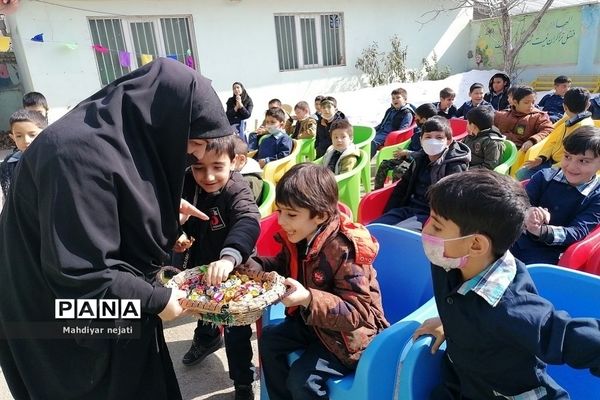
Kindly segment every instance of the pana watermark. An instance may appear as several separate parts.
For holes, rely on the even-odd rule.
[[[55,319],[62,319],[141,319],[141,301],[138,299],[55,299]]]

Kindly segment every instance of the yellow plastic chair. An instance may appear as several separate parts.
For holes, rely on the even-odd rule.
[[[299,150],[297,160],[296,162],[299,163],[312,161],[315,159],[316,155],[315,142],[315,138],[311,138],[309,139],[297,139]]]
[[[355,221],[358,214],[358,208],[360,201],[361,172],[369,163],[369,154],[363,150],[360,150],[361,155],[357,164],[352,171],[334,176],[338,186],[339,200],[351,209]]]
[[[261,219],[266,217],[270,215],[273,211],[274,206],[275,202],[275,185],[268,180],[264,180],[262,189],[260,205],[258,206],[261,218]]]
[[[357,125],[353,127],[353,142],[359,149],[364,151],[368,154],[370,154],[371,143],[374,138],[376,133],[374,128],[366,126],[361,126]],[[371,172],[370,163],[367,163],[365,167],[361,173],[361,179],[363,187],[366,193],[369,193],[371,190]]]
[[[599,128],[600,128],[600,120],[594,120],[594,125]]]
[[[515,162],[517,158],[518,151],[515,144],[509,140],[504,140],[505,147],[501,157],[501,162],[494,170],[494,171],[504,175],[508,175],[510,168]]]
[[[285,172],[287,172],[296,162],[300,149],[297,140],[293,140],[293,145],[291,154],[283,158],[269,162],[264,166],[263,171],[263,180],[267,180],[276,185]]]

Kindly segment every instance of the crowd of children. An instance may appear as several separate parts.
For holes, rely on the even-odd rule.
[[[600,376],[599,346],[600,322],[592,319],[573,320],[537,295],[524,264],[543,262],[554,264],[569,245],[582,239],[600,225],[600,128],[593,127],[594,104],[587,89],[572,88],[566,76],[555,78],[555,91],[536,104],[536,92],[529,86],[512,86],[506,73],[493,74],[486,95],[481,82],[470,85],[469,100],[458,108],[454,106],[455,92],[450,88],[441,89],[438,102],[411,106],[406,89],[396,88],[371,143],[371,158],[383,147],[390,132],[414,127],[410,143],[379,166],[375,178],[375,190],[384,186],[391,171],[394,188],[383,214],[375,222],[421,231],[425,253],[431,262],[432,280],[440,318],[427,321],[414,333],[435,335],[434,352],[444,339],[447,343],[443,382],[431,396],[436,399],[481,398],[564,398],[564,391],[547,375],[543,362],[566,363],[590,369]],[[206,283],[219,284],[238,266],[282,273],[290,294],[282,300],[286,308],[285,322],[264,328],[258,346],[267,390],[272,400],[327,398],[327,379],[350,373],[373,337],[387,327],[373,263],[379,247],[366,229],[338,211],[336,175],[354,170],[362,154],[353,142],[354,129],[332,96],[316,96],[314,115],[307,101],[300,101],[286,112],[279,99],[270,100],[261,125],[246,137],[243,121],[251,115],[253,104],[243,85],[236,81],[225,112],[236,134],[208,140],[202,157],[196,158],[186,173],[182,197],[208,216],[208,220],[188,219],[173,249],[172,263],[180,268],[207,265]],[[198,322],[190,347],[181,362],[191,367],[224,345],[237,400],[254,399],[251,330],[249,326],[224,327]],[[289,156],[297,139],[314,139],[317,162],[298,164],[285,173],[275,188],[282,250],[276,257],[256,257],[255,248],[260,231],[258,206],[263,194],[262,170],[269,162]],[[23,98],[23,108],[10,117],[10,135],[17,147],[0,165],[0,181],[4,196],[10,191],[12,176],[22,153],[47,124],[48,105],[41,94],[33,92]],[[500,164],[508,139],[524,152],[539,144],[539,154],[516,171],[518,180],[529,180],[523,189],[516,180],[490,172]],[[468,135],[461,141],[454,140],[449,118],[465,118]],[[304,350],[298,361],[288,366],[287,353]],[[507,380],[501,371],[514,371],[520,379]],[[594,356],[571,349],[574,342]],[[482,373],[494,361],[499,368]]]

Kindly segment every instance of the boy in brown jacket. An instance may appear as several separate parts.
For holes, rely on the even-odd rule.
[[[333,173],[325,167],[308,163],[293,166],[280,180],[276,189],[276,202],[279,209],[279,223],[282,229],[276,236],[282,244],[282,251],[275,257],[261,257],[248,263],[248,267],[276,271],[285,276],[289,295],[282,300],[286,307],[286,319],[281,323],[264,327],[258,343],[267,391],[271,400],[325,398],[327,394],[326,382],[329,378],[342,376],[354,370],[362,353],[373,338],[389,325],[384,317],[379,286],[372,263],[378,251],[378,243],[362,225],[355,223],[337,210],[338,194]],[[288,367],[287,354],[297,350],[304,351],[298,360]]]
[[[305,101],[300,101],[295,105],[294,110],[295,116],[290,118],[286,121],[285,128],[286,133],[294,139],[307,139],[314,138],[316,135],[317,121],[310,114],[310,109],[309,104]]]

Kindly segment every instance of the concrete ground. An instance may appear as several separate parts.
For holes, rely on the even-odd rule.
[[[232,400],[234,396],[233,384],[228,375],[227,361],[224,348],[210,355],[200,364],[190,367],[184,366],[180,361],[189,348],[196,323],[194,319],[188,317],[165,324],[165,335],[166,339],[184,400]],[[0,374],[0,400],[6,400],[13,399],[2,374]],[[255,330],[253,326],[252,344],[254,355],[254,364],[258,365],[258,354]],[[255,400],[259,400],[259,382],[254,382]]]

